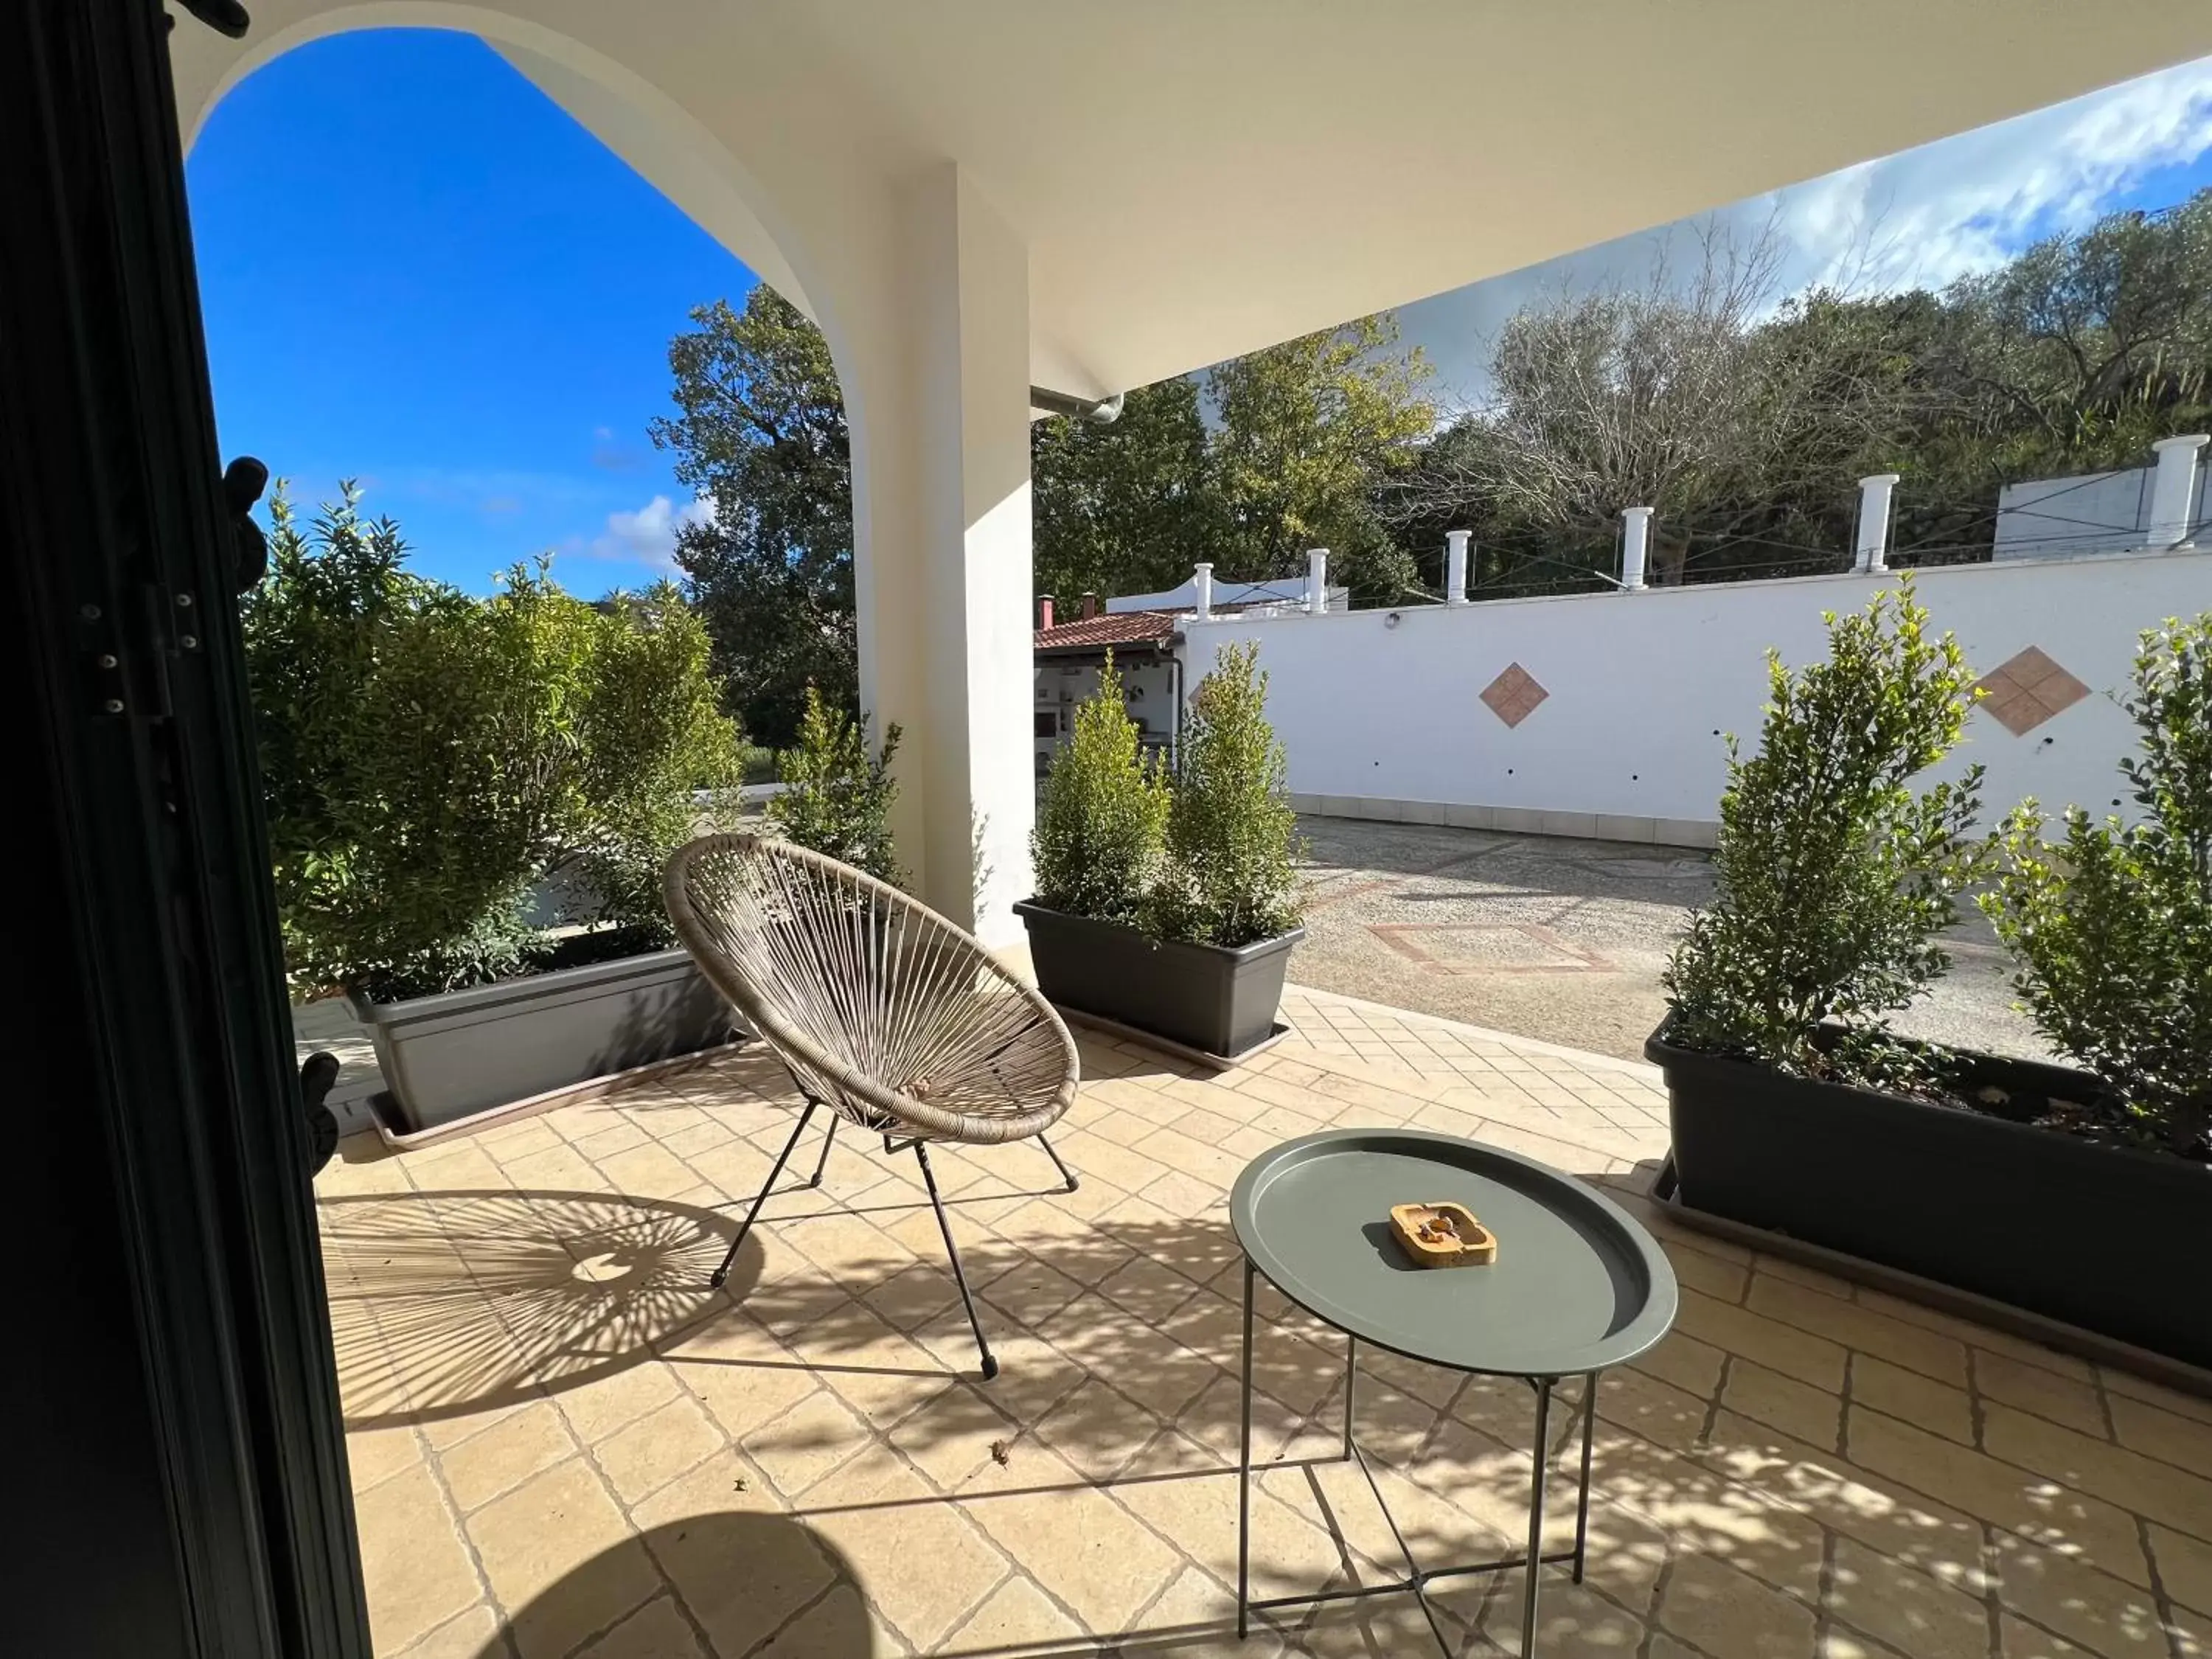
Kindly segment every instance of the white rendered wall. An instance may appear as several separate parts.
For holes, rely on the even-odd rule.
[[[1190,675],[1202,674],[1220,644],[1253,638],[1270,678],[1269,711],[1288,753],[1290,787],[1304,809],[1329,813],[1697,845],[1709,841],[1725,775],[1723,732],[1755,744],[1767,688],[1763,652],[1771,644],[1793,667],[1823,654],[1822,611],[1857,609],[1894,574],[1692,586],[1218,623],[1187,629]],[[2125,795],[2116,762],[2133,750],[2133,729],[2119,707],[2141,629],[2212,608],[2212,553],[2177,553],[1935,568],[1917,574],[1916,586],[1938,629],[1954,629],[1976,670],[1987,673],[2027,647],[2038,647],[2092,689],[2090,696],[2020,738],[1980,711],[1947,769],[1982,763],[1985,820],[2032,793],[2051,810],[2075,801],[2103,813]],[[1517,726],[1508,728],[1479,698],[1485,686],[1517,661],[1549,694]]]

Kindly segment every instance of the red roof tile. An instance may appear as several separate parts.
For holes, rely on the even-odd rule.
[[[1176,613],[1166,610],[1109,613],[1058,623],[1050,629],[1034,630],[1034,647],[1038,650],[1089,648],[1163,641],[1176,632]]]

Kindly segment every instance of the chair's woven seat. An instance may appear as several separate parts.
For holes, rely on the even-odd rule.
[[[849,1121],[874,1133],[991,1144],[1038,1135],[1069,1109],[1078,1085],[1079,1060],[1068,1031],[1042,997],[1011,974],[975,938],[892,886],[819,854],[759,835],[726,834],[705,836],[680,848],[665,867],[665,900],[678,935],[709,979],[789,1067],[802,1090]]]

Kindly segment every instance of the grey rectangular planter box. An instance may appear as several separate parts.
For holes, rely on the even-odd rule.
[[[1696,1209],[1929,1279],[2197,1366],[2212,1368],[2212,1278],[2191,1267],[2212,1258],[2212,1167],[2154,1152],[2093,1142],[2057,1130],[1856,1086],[1786,1075],[1766,1066],[1675,1047],[1665,1024],[1645,1044],[1646,1057],[1663,1069],[1668,1088],[1673,1156],[1681,1202]],[[2091,1100],[2103,1086],[2088,1074],[2037,1062],[1948,1050],[1954,1087],[1998,1086],[2014,1095]]]
[[[732,1033],[732,1012],[680,948],[518,978],[450,993],[381,1005],[351,994],[353,1012],[368,1030],[391,1102],[394,1128],[412,1133],[532,1096],[722,1042]]]
[[[1032,963],[1042,994],[1056,1006],[1098,1017],[1217,1056],[1229,1059],[1260,1045],[1272,1036],[1291,953],[1304,935],[1303,928],[1238,948],[1156,940],[1125,926],[1051,910],[1026,900],[1013,906],[1027,928]]]

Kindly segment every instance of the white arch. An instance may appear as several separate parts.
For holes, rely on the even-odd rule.
[[[299,18],[235,46],[203,29],[179,30],[173,38],[178,100],[188,153],[222,97],[260,68],[314,40],[373,29],[435,29],[478,37],[690,217],[759,277],[823,328],[842,386],[853,396],[847,345],[825,283],[799,235],[762,180],[688,111],[636,71],[566,34],[505,10],[452,0],[356,0],[356,3],[308,7]],[[278,7],[257,6],[257,18]]]

